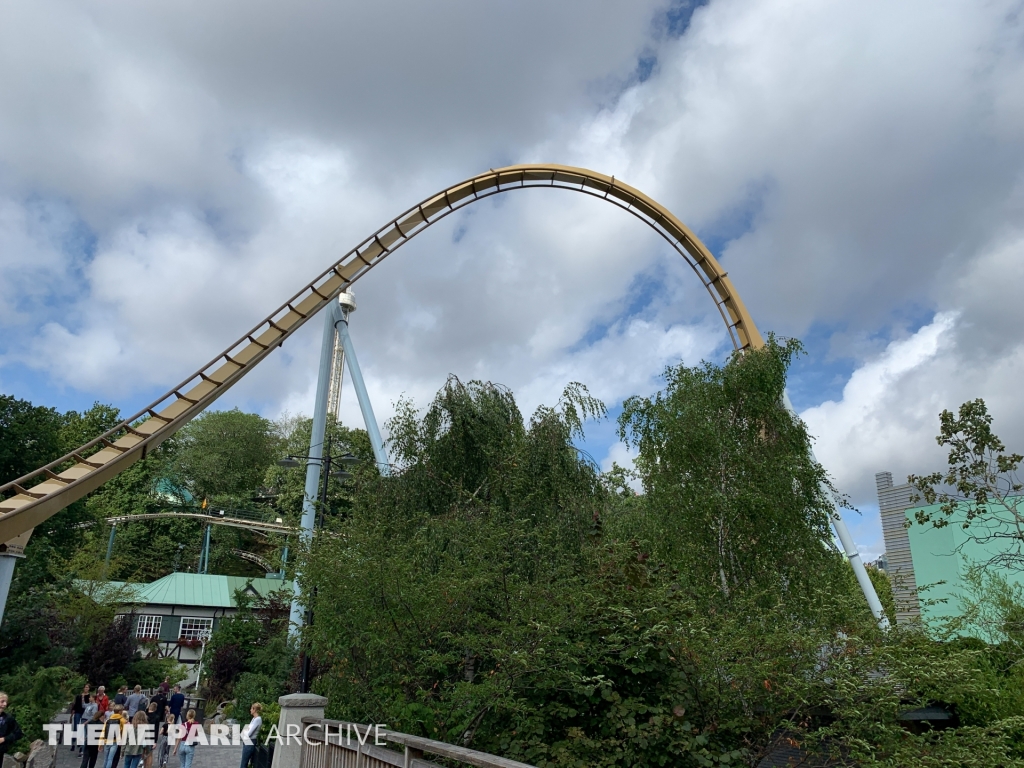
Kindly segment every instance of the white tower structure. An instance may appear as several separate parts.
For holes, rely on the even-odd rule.
[[[330,379],[327,411],[336,421],[340,419],[340,401],[344,376],[345,354],[341,334],[335,329],[334,347]],[[353,294],[349,291],[340,294],[338,301],[346,322],[350,313],[355,311],[357,307]]]

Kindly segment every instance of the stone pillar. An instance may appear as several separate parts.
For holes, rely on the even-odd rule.
[[[278,728],[280,737],[274,748],[272,768],[299,768],[302,749],[302,739],[301,734],[304,727],[302,721],[303,717],[312,717],[323,718],[327,701],[325,697],[309,693],[295,693],[279,697],[280,713]]]

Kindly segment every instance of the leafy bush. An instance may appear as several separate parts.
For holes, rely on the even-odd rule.
[[[286,682],[294,660],[294,651],[288,642],[287,631],[291,593],[280,590],[263,598],[258,598],[239,590],[235,596],[238,606],[236,613],[219,624],[206,647],[205,655],[208,660],[208,684],[210,698],[221,700],[239,696],[235,688],[244,674],[256,675],[247,685],[252,686],[253,679],[272,680],[256,689],[278,691]]]
[[[24,738],[8,751],[11,755],[16,751],[28,752],[32,741],[46,738],[42,725],[53,721],[53,717],[69,703],[86,682],[85,678],[70,669],[62,667],[41,668],[33,670],[25,664],[8,675],[0,676],[0,688],[9,694],[9,710],[22,727]]]
[[[271,729],[279,724],[280,710],[279,704],[276,701],[271,703],[264,703],[262,711],[262,726],[257,738],[259,745],[265,745],[271,733]]]
[[[81,668],[89,681],[94,684],[113,685],[116,676],[125,676],[136,658],[137,641],[132,632],[134,613],[128,615],[116,616],[111,622],[106,632],[100,634],[96,641],[84,652]]]
[[[276,680],[268,676],[255,673],[242,673],[234,687],[236,719],[245,720],[252,704],[258,701],[265,707],[272,703],[276,705],[278,698],[285,692],[281,681]]]
[[[125,674],[131,685],[140,685],[144,688],[155,688],[167,677],[172,685],[184,679],[189,675],[186,667],[173,658],[144,658],[134,660],[128,667]]]

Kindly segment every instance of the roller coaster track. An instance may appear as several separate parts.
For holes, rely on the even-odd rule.
[[[273,564],[268,560],[255,553],[239,549],[233,549],[231,553],[242,559],[253,563],[263,569],[266,573],[271,574],[277,571]]]
[[[562,189],[587,194],[622,208],[653,228],[687,261],[712,297],[738,350],[763,346],[759,332],[728,277],[711,253],[679,219],[648,196],[612,177],[585,169],[542,163],[494,169],[447,188],[402,213],[342,257],[261,322],[202,368],[121,424],[65,456],[0,487],[0,541],[9,552],[20,552],[34,527],[103,484],[145,456],[231,388],[340,293],[408,241],[453,212],[492,195],[515,190],[537,188]],[[158,285],[141,285],[139,292],[160,290]]]
[[[179,508],[163,508],[152,512],[127,514],[108,517],[104,520],[111,525],[163,518],[193,519],[212,524],[253,530],[262,533],[294,533],[298,531],[297,527],[284,522],[281,517],[273,513],[267,514],[245,510],[222,510],[210,508],[204,510],[196,507],[183,507]]]

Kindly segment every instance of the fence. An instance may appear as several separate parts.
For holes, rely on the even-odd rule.
[[[423,758],[426,754],[479,768],[534,768],[527,764],[442,742],[392,731],[387,729],[313,717],[303,717],[302,722],[306,737],[302,740],[300,768],[446,768]],[[404,748],[401,752],[375,743],[379,734],[379,741]]]

